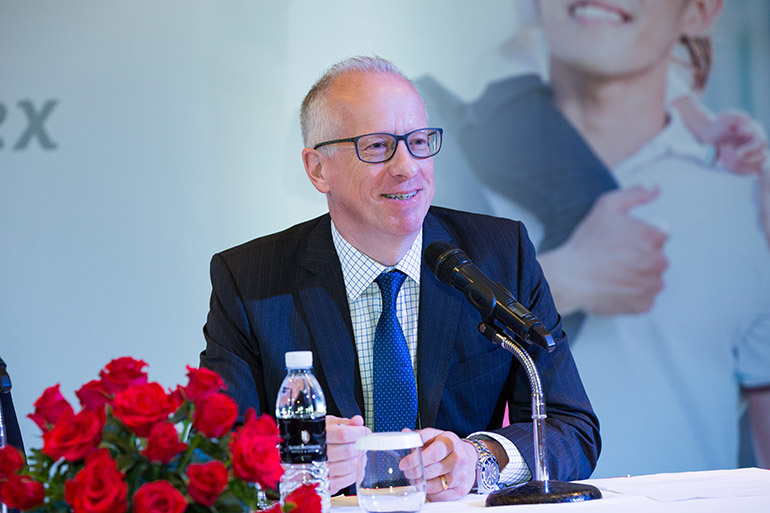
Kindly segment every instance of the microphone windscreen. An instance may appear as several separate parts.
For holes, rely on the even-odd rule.
[[[471,262],[464,252],[445,241],[435,241],[428,245],[424,252],[424,260],[429,269],[444,283],[451,284],[452,276],[452,271],[457,267],[462,264]]]

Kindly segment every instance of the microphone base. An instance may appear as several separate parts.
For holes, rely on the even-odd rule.
[[[599,489],[591,485],[551,480],[547,481],[537,481],[533,480],[524,484],[507,487],[490,493],[486,499],[486,506],[495,506],[525,504],[580,502],[603,498]]]

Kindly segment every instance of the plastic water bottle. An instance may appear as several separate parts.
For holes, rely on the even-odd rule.
[[[322,500],[322,512],[327,513],[331,508],[327,459],[325,422],[326,410],[325,397],[318,381],[312,372],[313,354],[309,351],[298,351],[285,353],[287,374],[282,383],[276,403],[276,416],[282,440],[280,450],[284,473],[279,486],[282,505],[287,495],[303,484],[314,484]]]

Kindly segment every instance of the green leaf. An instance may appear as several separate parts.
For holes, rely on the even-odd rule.
[[[254,511],[256,508],[256,496],[253,503],[243,500],[243,498],[235,495],[232,490],[226,489],[220,496],[215,504],[216,508],[219,513],[241,513],[245,511]]]

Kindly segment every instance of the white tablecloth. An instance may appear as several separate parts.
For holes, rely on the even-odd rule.
[[[770,470],[747,468],[742,469],[650,475],[605,479],[590,479],[582,482],[591,484],[600,489],[603,495],[602,499],[579,503],[500,506],[490,510],[496,513],[514,512],[523,513],[534,511],[539,513],[560,512],[612,512],[633,513],[637,512],[746,513],[770,513]],[[485,496],[473,494],[454,502],[426,503],[422,509],[422,513],[469,513],[484,507]],[[336,497],[331,500],[333,513],[360,512],[356,497]]]

